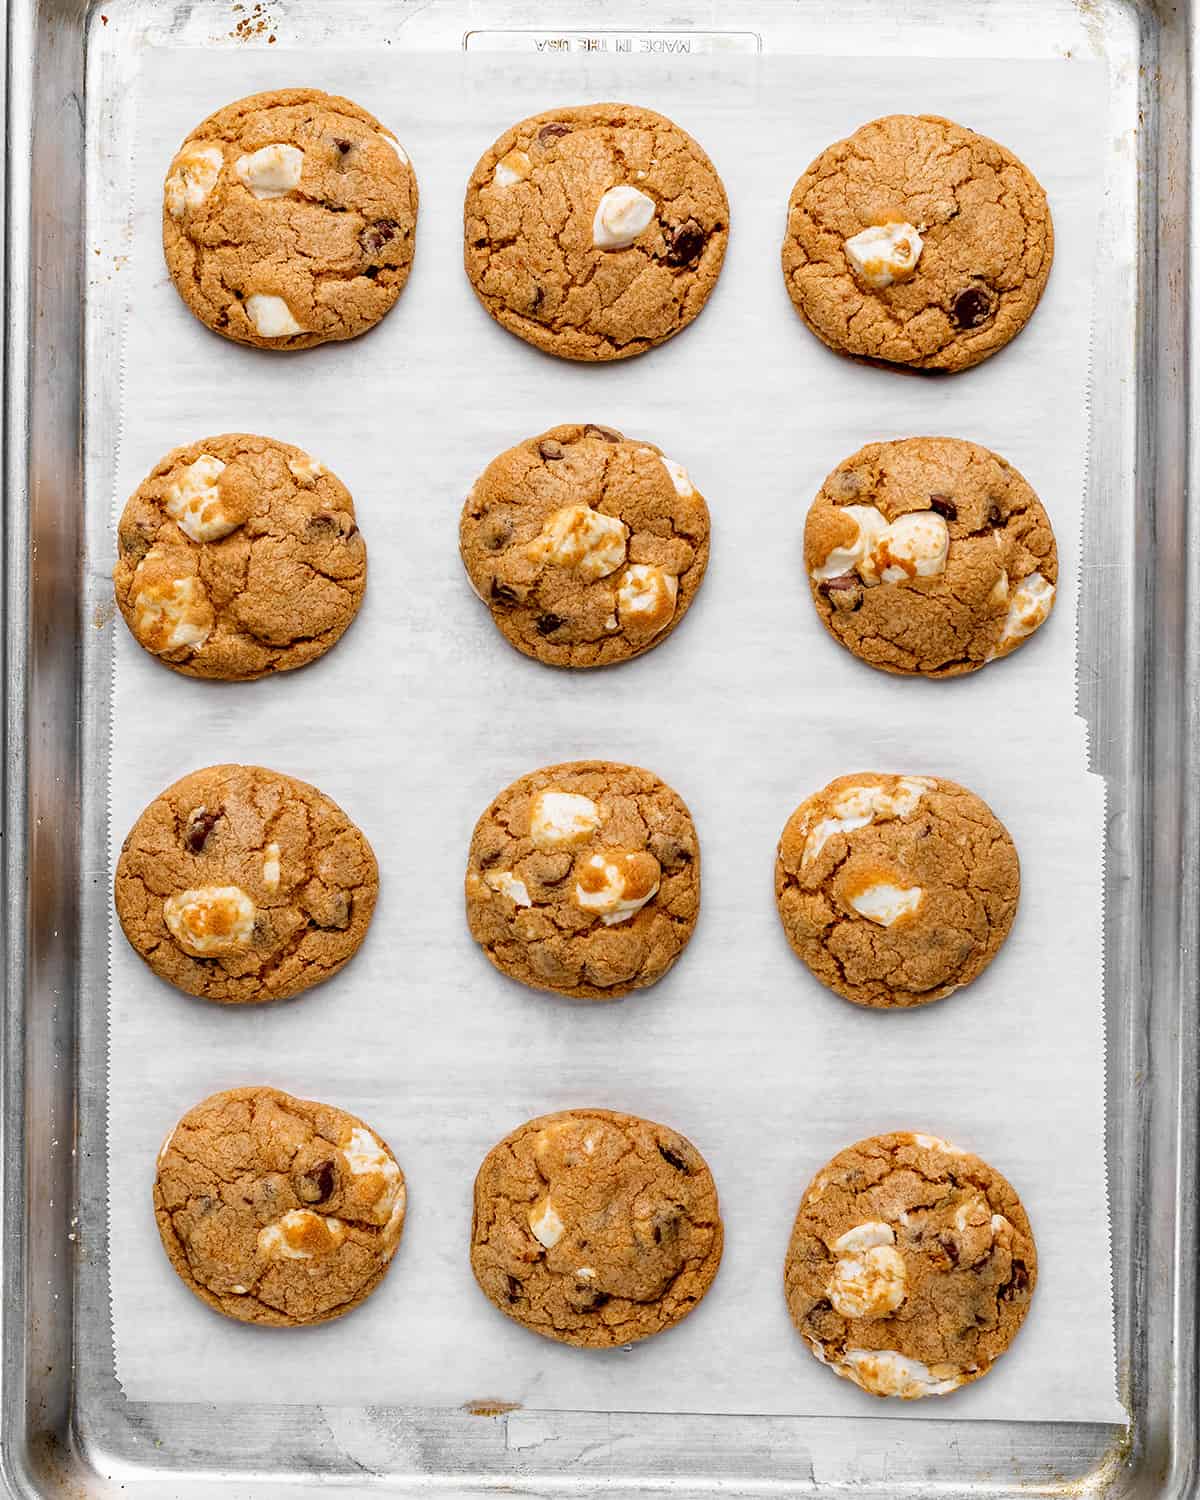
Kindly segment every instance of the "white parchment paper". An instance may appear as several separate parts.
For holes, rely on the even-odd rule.
[[[1086,772],[1085,726],[1073,715],[1079,531],[1086,467],[1089,322],[1104,77],[1096,65],[697,57],[690,60],[224,51],[148,52],[140,75],[122,447],[112,478],[116,507],[171,446],[231,429],[273,434],[312,450],[352,488],[370,555],[370,589],[359,622],[320,664],[269,682],[228,686],[181,679],[138,650],[117,621],[112,803],[114,848],[152,795],[193,767],[236,758],[312,779],[359,821],[381,858],[382,898],[364,950],[336,980],[290,1004],[223,1009],[182,996],[155,979],[116,932],[112,953],[110,1133],[112,1295],[118,1377],[131,1400],[446,1405],[493,1397],[535,1408],[1117,1421],[1105,1184],[1101,946],[1103,785]],[[1046,184],[1056,220],[1057,262],[1042,308],[1017,343],[973,372],[944,380],[860,367],[828,353],[802,326],[788,303],[777,261],[789,188],[816,152],[872,116],[896,110],[942,112],[1009,143]],[[642,359],[595,368],[550,360],[499,330],[478,306],[461,271],[461,194],[476,157],[511,121],[546,107],[608,96],[638,101],[672,115],[709,150],[730,191],[733,232],[721,283],[695,327]],[[300,82],[352,95],[397,132],[414,159],[422,196],[415,272],[396,310],[367,338],[290,357],[241,349],[207,333],[170,286],[159,244],[161,178],[175,147],[204,114],[245,93]],[[781,1292],[781,1262],[800,1191],[840,1147],[877,1131],[911,1127],[952,1138],[1002,1169],[1025,1199],[1038,1239],[1042,1275],[1026,1328],[992,1375],[944,1403],[879,1404],[819,1367],[792,1331]],[[805,510],[826,472],[867,440],[926,433],[961,435],[994,447],[1021,468],[1047,504],[1059,539],[1062,585],[1053,622],[1008,662],[950,684],[895,679],[858,665],[822,632],[808,599],[799,546]],[[533,1337],[495,1311],[474,1286],[467,1260],[473,1174],[490,1145],[530,1115],[580,1104],[612,1107],[668,1122],[695,1140],[715,1171],[728,1232],[724,1263],[712,1293],[683,1326],[626,1351],[580,1352]],[[339,1104],[369,1120],[394,1146],[409,1179],[411,1215],[391,1276],[360,1311],[332,1326],[289,1332],[250,1329],[216,1317],[181,1286],[162,1254],[149,1205],[156,1148],[179,1114],[213,1090],[258,1081]],[[713,511],[712,567],[689,618],[671,641],[638,662],[597,674],[564,674],[522,659],[505,644],[468,588],[455,548],[461,499],[486,461],[518,439],[564,420],[595,420],[653,440],[689,468]],[[1023,902],[1010,940],[983,978],[954,998],[907,1014],[863,1012],[824,991],[789,952],[773,906],[774,845],[792,807],[835,775],[857,768],[939,773],[977,789],[1009,826],[1023,859]],[[691,804],[704,848],[703,913],[692,945],[655,989],[613,1005],[575,1004],[524,990],[493,971],[468,937],[460,891],[472,823],[497,789],[537,765],[592,754],[651,766]]]

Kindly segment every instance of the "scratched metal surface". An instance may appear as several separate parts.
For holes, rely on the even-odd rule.
[[[1186,232],[1195,176],[1191,99],[1195,21],[1190,4],[1125,0],[691,0],[263,0],[267,26],[240,44],[228,37],[238,17],[226,0],[8,0],[6,46],[4,627],[5,980],[0,1239],[0,1478],[12,1496],[307,1497],[336,1486],[347,1494],[600,1496],[865,1496],[872,1500],[959,1496],[1196,1493],[1197,927],[1195,621],[1200,545],[1185,499],[1194,455],[1187,363],[1198,329]],[[1119,1368],[1131,1426],[513,1412],[491,1416],[423,1409],[128,1404],[113,1379],[105,1218],[105,786],[110,633],[91,628],[112,604],[106,577],[88,567],[88,462],[115,445],[119,373],[114,304],[87,247],[124,216],[125,165],[105,146],[127,129],[131,48],[177,42],[268,46],[267,35],[316,46],[350,30],[387,37],[394,48],[496,44],[479,33],[685,38],[716,32],[749,33],[764,51],[1038,58],[1080,53],[1105,59],[1111,80],[1093,387],[1093,425],[1080,630],[1080,707],[1090,724],[1093,765],[1108,778],[1111,814],[1107,858],[1108,1123]]]

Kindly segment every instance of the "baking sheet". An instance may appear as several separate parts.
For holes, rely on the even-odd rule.
[[[116,506],[171,445],[229,429],[259,430],[307,446],[351,486],[372,562],[361,620],[327,659],[277,680],[235,687],[187,681],[155,664],[117,627],[112,805],[115,845],[153,793],[186,771],[224,758],[257,761],[317,782],[371,837],[383,868],[380,906],[364,950],[340,977],[294,1003],[221,1011],[160,985],[116,934],[112,965],[110,1087],[111,1273],[117,1373],[129,1399],[441,1406],[491,1398],[539,1408],[1124,1420],[1115,1392],[1104,1168],[1101,919],[1102,783],[1086,773],[1085,726],[1074,716],[1074,617],[1087,428],[1086,387],[1104,73],[1096,64],[905,63],[863,60],[438,56],[147,51],[140,73],[132,255],[121,273],[128,300],[123,442],[114,466]],[[824,351],[791,312],[776,261],[789,187],[814,154],[870,116],[904,108],[946,113],[1010,143],[1047,186],[1055,215],[1058,262],[1038,316],[1011,349],[953,381],[859,368]],[[538,355],[490,323],[460,272],[461,190],[478,154],[512,120],[559,102],[621,96],[664,110],[700,138],[727,183],[734,218],[730,252],[712,303],[692,330],[642,359],[607,367],[568,366]],[[423,194],[415,271],[396,311],[367,339],[288,358],[238,348],[208,334],[182,307],[165,273],[158,241],[160,178],[174,149],[200,117],[238,95],[298,81],[352,95],[394,128],[413,157]],[[798,1196],[814,1170],[844,1143],[909,1125],[973,1148],[1009,1176],[1027,1202],[1039,1244],[1042,1278],[1027,1327],[993,1375],[947,1402],[881,1406],[816,1365],[792,1331],[781,1296],[781,1260]],[[1021,467],[1049,507],[1059,541],[1062,584],[1054,621],[1012,660],[957,683],[902,682],[860,667],[824,635],[810,609],[799,556],[803,512],[827,470],[867,440],[925,432],[970,436]],[[624,1351],[585,1354],[541,1341],[497,1314],[475,1288],[466,1259],[472,1177],[489,1145],[530,1114],[582,1104],[611,1106],[670,1122],[706,1153],[722,1195],[728,1246],[717,1284],[696,1314],[671,1333]],[[394,1145],[410,1180],[410,1221],[391,1276],[363,1309],[341,1323],[283,1334],[226,1323],[186,1294],[162,1255],[148,1205],[155,1150],[179,1113],[212,1090],[261,1080],[362,1114]],[[556,421],[600,420],[653,440],[688,467],[713,509],[713,564],[688,621],[659,651],[610,673],[565,675],[521,659],[503,643],[467,587],[456,553],[457,511],[474,475],[498,450]],[[793,805],[836,774],[862,768],[939,772],[974,787],[1008,824],[1023,858],[1023,902],[1011,939],[984,977],[953,999],[908,1014],[863,1013],[821,990],[787,950],[771,898],[774,843]],[[588,754],[648,764],[691,804],[704,850],[704,908],[695,938],[675,971],[651,991],[607,1007],[528,993],[495,974],[468,938],[460,878],[472,822],[497,788],[535,765]]]

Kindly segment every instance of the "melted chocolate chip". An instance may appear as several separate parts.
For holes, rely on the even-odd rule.
[[[948,521],[953,521],[957,519],[957,508],[955,504],[949,497],[939,494],[929,496],[929,508]]]
[[[689,219],[683,223],[670,228],[665,235],[667,264],[678,267],[694,264],[700,257],[706,241],[705,231],[695,219]]]
[[[507,1278],[507,1299],[510,1304],[517,1302],[521,1298],[523,1290],[521,1282],[515,1277],[510,1274]]]
[[[594,424],[585,425],[584,436],[615,443],[623,441],[623,435],[614,429]]]
[[[852,571],[824,581],[820,584],[820,590],[836,609],[846,612],[855,612],[862,607],[863,595],[863,587],[857,575]]]
[[[359,244],[366,255],[377,255],[399,232],[400,224],[390,219],[380,219],[364,227],[359,236]]]
[[[953,1236],[945,1232],[938,1234],[938,1243],[952,1266],[957,1265],[959,1258],[959,1247]]]
[[[373,280],[377,278],[379,271],[379,267],[370,264],[364,271],[365,277]]]
[[[569,125],[558,122],[551,122],[541,127],[536,138],[538,144],[543,150],[548,149],[553,142],[569,133],[571,129]]]
[[[1003,519],[1002,513],[998,504],[993,501],[989,507],[987,518],[989,523],[993,525],[997,525],[1001,523]]]
[[[538,616],[535,622],[536,629],[540,635],[546,636],[554,632],[566,623],[565,618],[551,612],[547,612]]]
[[[343,156],[349,153],[352,148],[352,142],[342,138],[333,138],[333,144],[339,153]]]
[[[665,1161],[676,1170],[686,1174],[690,1171],[684,1158],[659,1142],[657,1149]]]
[[[546,461],[554,461],[563,459],[565,451],[561,443],[552,439],[543,439],[538,446],[539,455]]]
[[[964,330],[974,329],[988,320],[994,310],[992,300],[987,292],[979,287],[970,287],[956,294],[952,306],[952,318],[957,327]]]
[[[670,871],[691,863],[693,857],[692,852],[677,838],[672,835],[657,832],[648,839],[648,848],[664,870]]]
[[[541,284],[535,284],[531,300],[530,311],[535,312],[540,306],[544,298],[544,292]]]
[[[194,854],[201,854],[213,828],[223,814],[223,808],[209,809],[203,806],[193,810],[188,818],[184,836],[185,847]]]
[[[333,1161],[325,1161],[311,1168],[296,1179],[295,1186],[297,1195],[303,1202],[310,1203],[324,1202],[331,1196],[335,1178]]]
[[[497,580],[493,580],[490,591],[490,595],[493,601],[500,604],[511,606],[518,604],[520,600],[515,590],[509,586],[501,583]]]
[[[1010,1281],[1001,1288],[1000,1295],[1003,1300],[1011,1300],[1015,1297],[1024,1293],[1030,1285],[1030,1278],[1028,1269],[1024,1262],[1015,1258],[1012,1263],[1012,1273]]]

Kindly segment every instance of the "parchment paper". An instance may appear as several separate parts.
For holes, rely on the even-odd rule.
[[[1086,460],[1089,321],[1104,76],[1094,64],[768,59],[250,54],[226,51],[148,52],[140,77],[122,449],[114,465],[115,508],[171,446],[235,428],[280,436],[313,451],[351,487],[370,552],[370,585],[360,621],[321,663],[269,682],[229,686],[189,681],[155,663],[117,622],[112,803],[114,850],[145,803],[187,770],[226,759],[260,762],[315,782],[344,806],[371,838],[382,865],[381,903],[363,951],[337,979],[291,1004],[223,1009],[180,995],[155,979],[116,932],[112,952],[110,1130],[112,1295],[118,1377],[131,1400],[444,1405],[495,1397],[534,1408],[1123,1421],[1116,1399],[1104,1155],[1101,937],[1103,785],[1086,771],[1085,725],[1073,715],[1078,548]],[[777,265],[788,191],[811,158],[869,117],[898,109],[946,113],[1010,144],[1047,186],[1055,217],[1058,258],[1042,308],[1018,342],[974,372],[939,381],[857,366],[824,350],[792,313]],[[624,97],[666,111],[700,139],[723,174],[732,204],[732,245],[712,303],[691,331],[641,359],[601,368],[543,358],[492,324],[461,274],[461,192],[477,156],[510,121],[558,102]],[[242,349],[208,334],[183,307],[166,276],[159,241],[161,178],[175,147],[207,112],[243,94],[298,81],[354,96],[399,133],[420,175],[421,213],[415,271],[397,309],[366,339],[288,357]],[[949,1401],[881,1406],[817,1365],[791,1329],[781,1291],[781,1261],[800,1191],[841,1146],[878,1131],[911,1126],[977,1150],[1015,1183],[1035,1224],[1042,1274],[1027,1326],[993,1374]],[[799,549],[804,512],[827,471],[867,440],[923,433],[964,435],[995,448],[1021,468],[1047,504],[1057,531],[1063,581],[1053,622],[1012,659],[957,683],[897,680],[858,665],[822,632],[808,599]],[[716,1173],[728,1232],[724,1266],[705,1304],[678,1329],[626,1351],[580,1352],[532,1336],[494,1311],[474,1285],[467,1258],[473,1174],[490,1145],[530,1115],[574,1105],[609,1106],[668,1122],[695,1140]],[[333,1325],[291,1332],[250,1329],[216,1317],[185,1290],[162,1255],[149,1205],[156,1148],[178,1115],[212,1090],[263,1081],[358,1112],[393,1144],[410,1181],[411,1215],[391,1276],[360,1311]],[[712,567],[690,617],[671,641],[638,662],[598,674],[563,674],[525,660],[506,646],[469,590],[456,553],[457,513],[475,473],[511,442],[563,420],[595,420],[653,440],[688,467],[713,510]],[[525,990],[495,974],[467,935],[460,886],[472,823],[497,788],[538,765],[589,754],[647,764],[691,805],[704,847],[703,915],[685,958],[655,989],[612,1005],[575,1004]],[[869,768],[941,773],[977,789],[1009,826],[1023,859],[1023,902],[1010,940],[983,978],[952,999],[909,1013],[866,1013],[824,991],[788,951],[773,904],[776,838],[794,805],[839,772]]]

